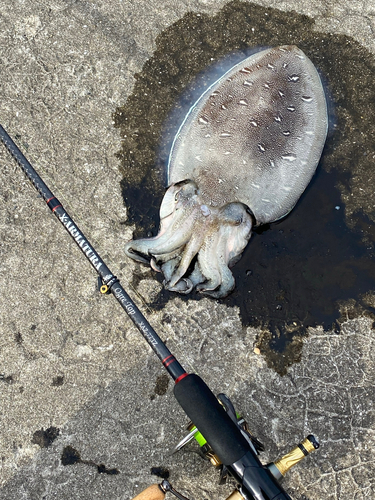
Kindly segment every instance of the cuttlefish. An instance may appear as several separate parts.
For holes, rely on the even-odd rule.
[[[313,176],[319,161],[327,134],[327,110],[325,96],[319,75],[313,64],[297,46],[280,46],[255,53],[234,66],[204,92],[188,112],[174,139],[168,162],[168,188],[160,206],[160,228],[156,237],[128,241],[125,250],[127,255],[140,262],[150,263],[152,269],[164,273],[164,287],[170,290],[186,294],[193,289],[216,298],[224,297],[234,289],[235,282],[230,268],[238,261],[250,238],[252,227],[281,219],[291,211]]]

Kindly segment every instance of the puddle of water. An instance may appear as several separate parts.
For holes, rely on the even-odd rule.
[[[308,326],[322,325],[327,330],[344,318],[365,312],[373,314],[374,301],[364,294],[375,289],[374,245],[375,241],[375,170],[373,166],[375,153],[375,91],[373,87],[375,68],[373,56],[355,41],[343,35],[329,35],[313,31],[314,21],[305,16],[235,1],[227,5],[214,17],[190,13],[159,35],[155,55],[146,62],[125,105],[116,111],[114,119],[123,136],[122,148],[118,155],[123,176],[122,190],[129,217],[128,224],[135,224],[135,238],[156,233],[159,225],[158,212],[165,189],[165,168],[172,138],[187,111],[208,84],[253,48],[286,44],[297,44],[317,66],[325,85],[329,102],[330,128],[325,149],[317,173],[292,213],[283,221],[259,229],[253,236],[242,258],[233,270],[237,289],[222,303],[239,306],[243,325],[263,326],[264,332],[258,343],[271,366],[283,374],[288,366],[299,359],[302,344],[300,340]],[[161,308],[175,295],[163,290],[152,307]],[[199,294],[193,294],[183,300],[199,300]]]

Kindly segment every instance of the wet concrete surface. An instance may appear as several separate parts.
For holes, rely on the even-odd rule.
[[[166,186],[166,163],[173,138],[186,113],[204,90],[238,60],[245,58],[254,47],[276,46],[287,43],[298,45],[310,56],[320,73],[326,90],[329,114],[329,132],[319,168],[303,197],[289,216],[276,224],[258,228],[239,263],[233,270],[237,289],[222,303],[239,306],[243,325],[259,326],[271,333],[271,340],[265,343],[262,335],[262,346],[269,351],[269,362],[283,374],[289,365],[299,358],[300,352],[290,346],[295,336],[304,336],[309,326],[321,325],[327,330],[334,328],[341,317],[341,309],[348,300],[354,301],[350,308],[360,314],[365,310],[371,315],[374,310],[362,301],[363,295],[375,288],[375,277],[373,264],[375,236],[373,193],[374,110],[375,94],[373,90],[374,57],[350,36],[320,33],[310,17],[233,1],[215,16],[189,13],[157,37],[157,49],[139,74],[133,91],[124,105],[115,111],[115,125],[120,128],[123,139],[120,153],[123,197],[129,214],[127,223],[135,226],[134,237],[156,236],[159,225],[158,211]],[[152,307],[162,307],[176,294],[163,291],[152,303]],[[275,364],[274,350],[286,355]],[[188,295],[187,300],[200,300],[199,292]],[[362,74],[360,86],[356,77]],[[156,275],[161,284],[164,277]]]
[[[6,3],[0,15],[1,121],[132,295],[187,370],[199,373],[215,392],[225,391],[249,422],[250,428],[267,447],[262,459],[266,463],[287,450],[311,432],[319,437],[323,447],[287,477],[284,486],[295,500],[367,498],[374,496],[373,448],[374,444],[373,278],[371,264],[374,237],[373,148],[373,29],[375,6],[372,2],[264,2],[258,5],[235,2],[120,2],[116,5],[57,1],[51,3]],[[158,361],[112,298],[97,295],[95,275],[4,150],[0,148],[1,314],[0,318],[1,464],[1,499],[84,498],[128,499],[155,480],[151,467],[167,468],[174,486],[193,499],[226,498],[232,487],[218,485],[218,473],[191,447],[176,456],[168,454],[182,436],[187,419],[177,405]],[[162,164],[174,125],[161,135],[161,127],[181,93],[210,60],[253,44],[298,43],[324,74],[333,109],[330,135],[318,174],[290,217],[253,238],[238,272],[238,288],[232,297],[219,302],[166,296],[152,272],[126,259],[122,248],[134,231],[157,230],[157,209],[163,192]],[[155,197],[144,188],[138,194],[151,204],[149,213],[141,202],[123,204],[125,167],[118,155],[122,147],[135,180],[149,189],[148,175],[153,175]],[[133,142],[121,144],[117,111],[124,105],[129,116]],[[149,82],[155,82],[158,63],[162,83],[155,92]],[[254,290],[258,292],[252,303],[244,297]],[[156,170],[149,170],[156,154]],[[308,265],[302,257],[305,243]],[[136,92],[151,93],[141,99]],[[293,238],[299,239],[294,253]]]

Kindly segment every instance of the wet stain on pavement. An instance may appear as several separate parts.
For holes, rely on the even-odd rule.
[[[10,375],[0,374],[0,381],[4,382],[8,384],[12,384],[14,383],[14,379],[12,375]]]
[[[161,374],[163,375],[158,376],[156,381],[155,388],[154,390],[157,395],[161,396],[166,394],[168,387],[170,378],[165,374]]]
[[[17,344],[22,344],[23,340],[22,334],[19,332],[18,331],[15,335],[15,340]]]
[[[81,458],[80,454],[77,450],[70,446],[66,446],[63,450],[61,458],[61,462],[63,466],[72,465],[81,462]]]
[[[104,473],[110,475],[117,475],[121,473],[118,469],[114,468],[109,469],[103,464],[98,465],[94,462],[90,460],[85,460],[81,459],[80,453],[75,449],[69,445],[63,448],[61,458],[61,462],[63,466],[73,465],[79,463],[96,467],[99,474]]]
[[[170,473],[168,469],[164,467],[152,467],[151,470],[151,474],[163,479],[168,479],[170,475]]]
[[[169,379],[168,375],[164,374],[161,375],[157,377],[154,389],[154,393],[150,395],[150,399],[151,401],[155,400],[156,396],[162,396],[166,394],[168,389],[169,383]]]
[[[60,429],[52,426],[44,430],[43,428],[34,432],[31,442],[38,445],[42,448],[46,448],[50,446],[53,442],[60,434]]]
[[[59,387],[57,386],[62,386],[64,383],[64,375],[60,375],[62,376],[57,376],[53,378],[52,382],[52,386]]]
[[[252,238],[241,260],[233,269],[236,282],[235,292],[221,302],[239,307],[244,326],[259,326],[264,330],[258,345],[271,366],[281,373],[285,373],[288,366],[299,359],[306,327],[321,325],[327,330],[338,325],[346,318],[365,313],[374,316],[375,304],[371,291],[375,290],[375,267],[373,263],[375,239],[375,170],[373,166],[375,153],[375,90],[373,86],[375,64],[373,56],[351,37],[314,32],[314,20],[294,12],[284,12],[234,0],[213,16],[189,13],[158,36],[156,51],[136,77],[135,87],[124,106],[118,108],[114,116],[115,124],[121,131],[123,142],[118,157],[121,163],[123,197],[128,210],[129,224],[135,225],[135,237],[156,235],[159,223],[158,212],[166,186],[165,167],[173,138],[187,111],[207,86],[238,60],[249,55],[249,49],[295,43],[308,55],[320,72],[327,95],[330,124],[327,141],[317,173],[291,214],[280,222],[259,228]],[[175,294],[163,290],[152,306],[161,309]],[[199,294],[193,294],[182,300],[199,300]],[[161,281],[162,277],[152,272],[153,276]]]

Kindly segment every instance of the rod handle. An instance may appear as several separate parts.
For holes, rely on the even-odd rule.
[[[135,497],[134,496],[133,500],[164,500],[165,496],[165,494],[160,488],[158,484],[155,484],[148,487]]]
[[[215,396],[202,379],[194,374],[189,374],[178,382],[174,388],[174,394],[178,402],[188,416],[210,445],[222,464],[229,466],[236,462],[251,450],[249,444],[245,439],[237,425],[233,422]],[[262,467],[254,453],[254,467]]]

